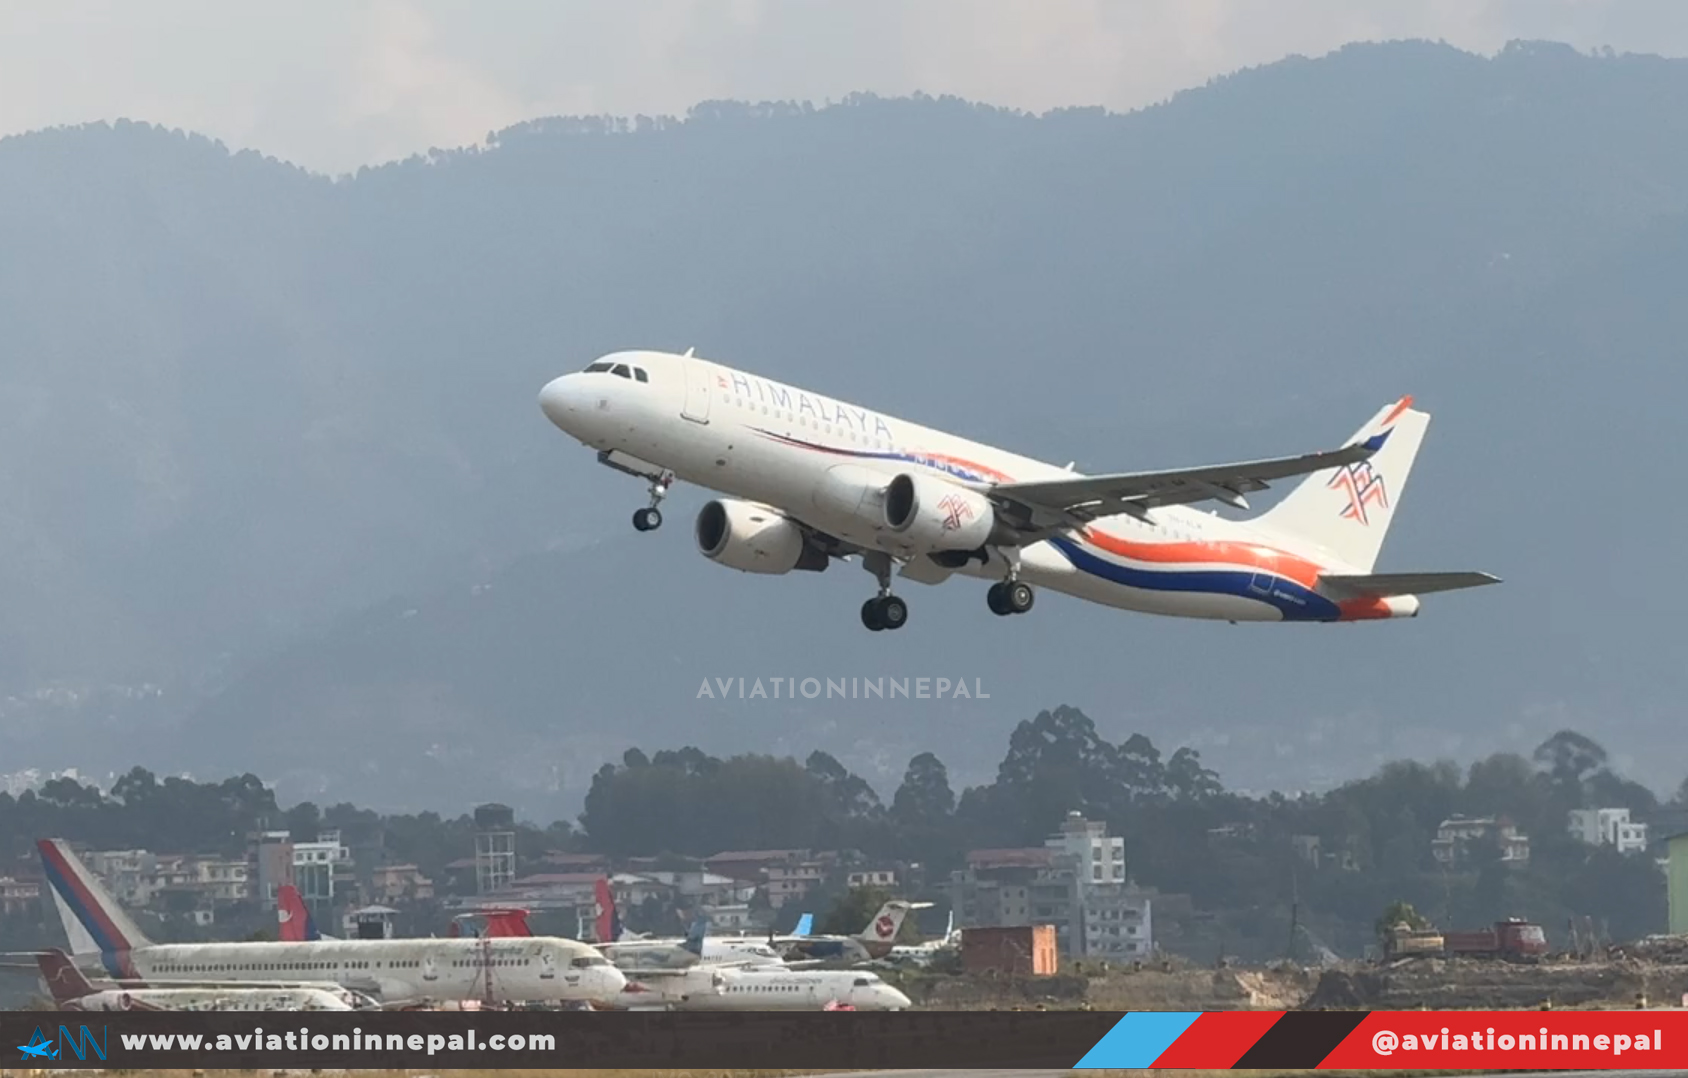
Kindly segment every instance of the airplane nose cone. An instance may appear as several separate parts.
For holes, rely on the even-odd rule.
[[[571,375],[564,375],[549,382],[540,390],[539,403],[542,411],[553,424],[565,430],[569,429],[570,417],[579,413],[581,396],[577,381]]]

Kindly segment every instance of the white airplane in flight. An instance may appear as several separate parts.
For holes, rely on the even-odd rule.
[[[705,557],[736,570],[769,574],[824,570],[834,558],[856,557],[878,580],[878,593],[861,607],[862,623],[875,632],[905,625],[908,604],[892,591],[893,574],[934,585],[957,573],[994,580],[986,599],[996,615],[1022,614],[1033,606],[1033,584],[1095,602],[1155,614],[1240,621],[1352,621],[1416,616],[1420,594],[1491,584],[1498,578],[1479,572],[1373,574],[1372,570],[1430,418],[1406,398],[1385,407],[1340,449],[1288,457],[1164,471],[1085,475],[706,361],[688,351],[683,356],[646,350],[614,353],[546,384],[538,397],[545,416],[612,467],[650,481],[650,505],[635,512],[634,527],[645,532],[661,525],[660,503],[676,478],[728,495],[705,504],[695,521],[695,540]],[[1234,521],[1189,507],[1207,501],[1247,510],[1245,495],[1292,476],[1307,476],[1282,502],[1252,520]]]
[[[472,1001],[492,998],[502,1001],[614,1002],[626,985],[626,977],[595,949],[583,943],[554,937],[339,940],[160,944],[150,941],[61,839],[38,841],[44,872],[75,957],[98,957],[111,977],[133,987],[170,987],[170,982],[191,982],[200,988],[213,981],[232,989],[284,980],[329,982],[375,998],[384,1006],[435,1001]]]

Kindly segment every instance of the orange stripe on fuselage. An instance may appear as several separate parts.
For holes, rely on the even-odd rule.
[[[1104,551],[1139,561],[1160,563],[1229,564],[1269,571],[1311,589],[1315,587],[1323,568],[1316,563],[1281,550],[1260,544],[1229,541],[1206,542],[1184,541],[1161,543],[1131,540],[1090,527],[1084,530],[1084,540]]]
[[[1360,620],[1387,619],[1395,616],[1387,598],[1379,597],[1366,597],[1341,601],[1337,604],[1342,620]]]

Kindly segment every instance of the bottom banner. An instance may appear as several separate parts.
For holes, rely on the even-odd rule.
[[[245,1069],[499,1069],[977,1069],[1160,1068],[1278,1070],[1305,1068],[1509,1070],[1688,1070],[1688,1011],[1488,1012],[1058,1012],[559,1013],[488,1012],[329,1013],[129,1012],[102,1014],[15,1012],[0,1014],[0,1032],[29,1067]]]

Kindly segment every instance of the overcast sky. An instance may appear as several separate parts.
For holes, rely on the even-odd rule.
[[[144,0],[0,0],[0,135],[58,124],[124,117],[188,128],[325,171],[343,171],[437,146],[464,145],[520,120],[559,113],[680,114],[699,100],[719,97],[827,100],[861,89],[894,95],[919,90],[1038,110],[1063,105],[1141,106],[1220,73],[1298,53],[1317,55],[1354,40],[1421,36],[1491,54],[1511,38],[1541,38],[1634,51],[1688,55],[1687,0]]]

